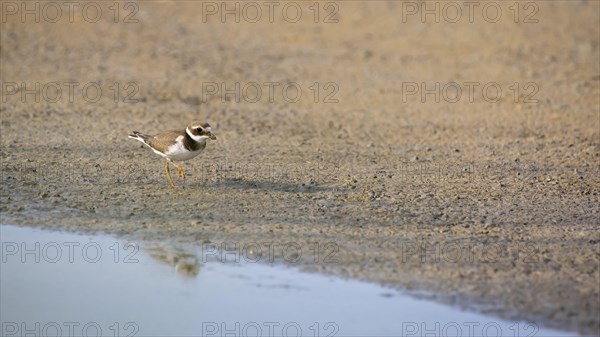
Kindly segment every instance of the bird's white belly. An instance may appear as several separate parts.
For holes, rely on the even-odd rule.
[[[178,143],[171,146],[165,154],[169,159],[176,161],[183,161],[191,159],[195,157],[202,152],[202,149],[195,151],[190,151],[185,148],[182,143]]]

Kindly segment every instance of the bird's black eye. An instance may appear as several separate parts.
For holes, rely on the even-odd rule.
[[[199,127],[196,129],[198,132],[202,132],[204,130],[200,127]]]

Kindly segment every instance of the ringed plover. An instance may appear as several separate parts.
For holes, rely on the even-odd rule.
[[[167,159],[164,168],[170,185],[175,188],[169,169],[169,163],[173,164],[178,170],[179,177],[185,180],[185,174],[181,166],[175,163],[175,161],[185,161],[193,158],[202,152],[206,146],[207,139],[216,140],[216,136],[212,132],[211,125],[196,121],[189,124],[186,129],[182,129],[166,131],[153,136],[144,134],[134,130],[128,137],[139,141],[151,148],[156,153]]]

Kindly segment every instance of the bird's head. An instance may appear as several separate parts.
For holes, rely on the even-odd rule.
[[[200,141],[209,138],[216,141],[216,136],[212,132],[211,126],[207,123],[204,123],[196,121],[191,123],[187,128],[187,132],[190,137],[196,141]]]

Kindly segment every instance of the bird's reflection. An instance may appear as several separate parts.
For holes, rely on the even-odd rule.
[[[176,272],[181,275],[187,277],[195,277],[198,275],[202,265],[193,248],[190,248],[155,242],[154,243],[150,243],[145,247],[149,255],[159,261],[174,266]]]

